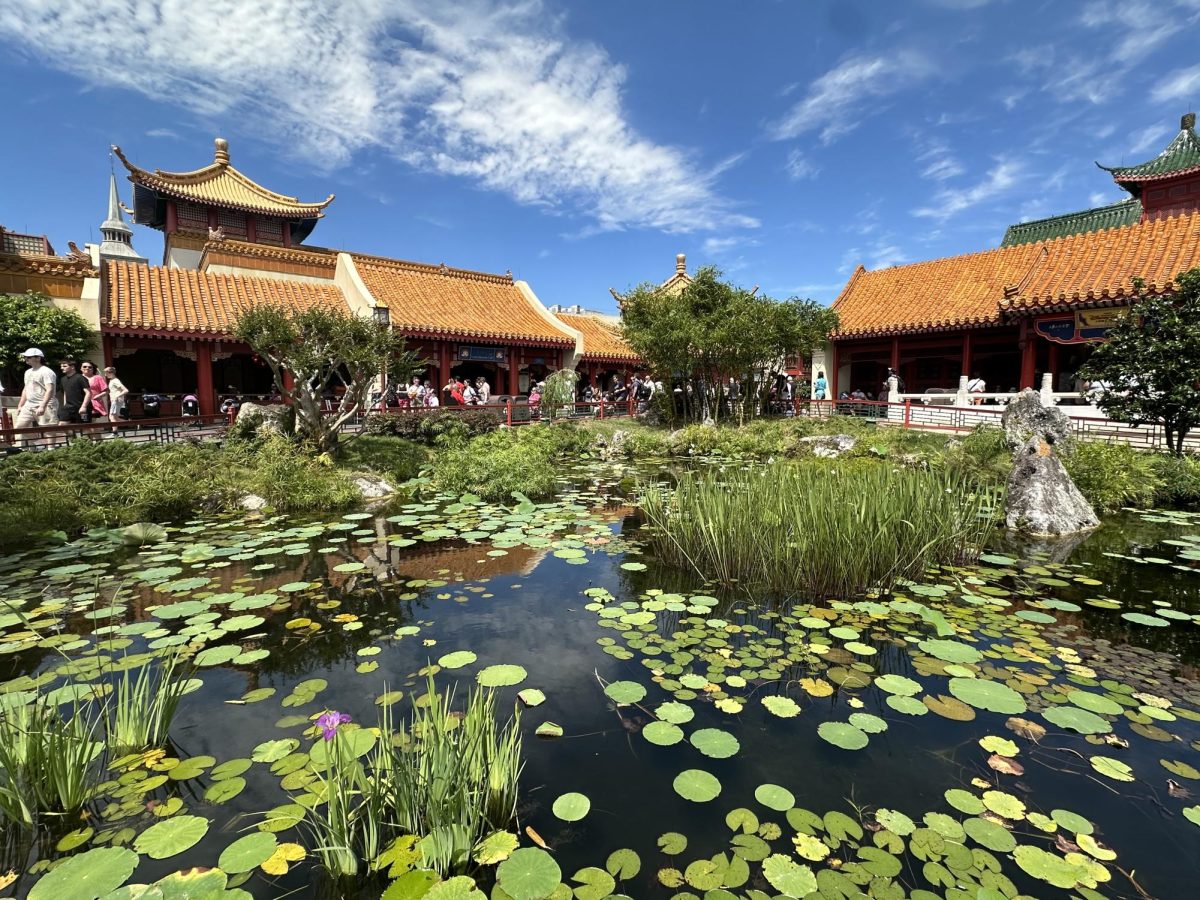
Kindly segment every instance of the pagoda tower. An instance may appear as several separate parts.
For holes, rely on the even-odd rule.
[[[1162,152],[1150,160],[1133,166],[1117,167],[1098,166],[1112,175],[1116,183],[1141,203],[1141,221],[1149,221],[1190,212],[1200,209],[1200,138],[1195,131],[1196,113],[1188,112],[1182,116],[1178,133]]]
[[[107,217],[100,227],[102,241],[99,247],[99,258],[102,263],[108,260],[118,260],[135,263],[146,264],[148,259],[139,255],[132,246],[133,229],[125,222],[120,202],[115,173],[110,173],[110,179]]]
[[[164,235],[164,266],[193,269],[198,267],[205,242],[216,237],[289,248],[303,241],[311,232],[334,196],[317,203],[304,203],[293,197],[273,192],[256,183],[231,165],[228,141],[216,138],[213,163],[191,172],[148,171],[132,164],[116,145],[112,149],[125,167],[134,186],[134,222],[162,231]]]

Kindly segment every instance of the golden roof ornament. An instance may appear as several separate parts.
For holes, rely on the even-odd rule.
[[[228,150],[228,140],[217,136],[214,141],[215,148],[214,159],[214,163],[220,165],[227,165],[231,162]]]
[[[676,273],[680,275],[686,274],[686,256],[683,252],[676,255]]]

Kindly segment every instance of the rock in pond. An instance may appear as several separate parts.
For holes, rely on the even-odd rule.
[[[812,455],[823,458],[836,458],[853,449],[857,442],[855,437],[844,434],[828,435],[805,437],[799,439],[799,444],[811,446]]]

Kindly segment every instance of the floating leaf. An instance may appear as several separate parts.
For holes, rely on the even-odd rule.
[[[684,731],[676,725],[663,721],[655,721],[647,724],[642,730],[642,736],[651,743],[661,746],[669,746],[679,743],[684,737]]]
[[[778,785],[772,784],[764,784],[756,788],[754,795],[758,802],[771,809],[782,812],[792,809],[795,805],[795,796],[788,790]]]
[[[833,745],[845,750],[858,750],[867,746],[869,742],[867,734],[853,725],[842,722],[829,721],[821,723],[818,729],[818,733],[821,738]]]
[[[675,791],[683,798],[695,802],[706,802],[714,799],[721,793],[721,784],[716,777],[705,771],[696,769],[689,769],[682,772],[674,779],[673,786]]]
[[[1042,712],[1042,716],[1048,721],[1058,726],[1084,734],[1099,734],[1108,732],[1112,730],[1111,723],[1106,719],[1091,712],[1072,706],[1059,706],[1047,709]]]
[[[630,849],[619,849],[610,854],[606,862],[605,868],[612,876],[620,880],[629,880],[635,878],[641,870],[641,860],[637,853]]]
[[[477,654],[472,651],[466,650],[461,650],[445,654],[438,659],[438,665],[445,669],[453,670],[461,668],[474,663],[478,659]]]
[[[547,721],[540,724],[535,731],[536,736],[544,738],[555,738],[562,737],[564,733],[562,726],[551,721]]]
[[[630,681],[615,681],[607,685],[604,689],[604,693],[611,699],[619,705],[629,705],[639,703],[646,695],[646,689],[638,683]]]
[[[783,718],[789,718],[797,716],[801,711],[801,707],[791,698],[783,696],[765,696],[761,698],[762,705],[771,713],[776,716]]]
[[[505,831],[496,831],[488,835],[479,842],[472,851],[472,857],[475,862],[481,865],[494,865],[508,858],[519,847],[519,840],[516,834]]]
[[[477,681],[481,686],[494,688],[517,685],[527,678],[527,670],[519,665],[493,665],[481,670],[477,675]]]
[[[561,869],[551,855],[540,848],[523,848],[517,850],[497,868],[497,880],[501,888],[514,900],[543,900],[556,890],[561,880]]]
[[[657,843],[660,850],[667,855],[677,855],[683,852],[687,846],[687,838],[682,834],[675,832],[668,832],[661,835],[658,839]]]
[[[720,759],[731,757],[737,754],[740,749],[740,743],[733,735],[720,729],[708,728],[695,731],[689,739],[694,747],[707,757]]]
[[[35,883],[28,895],[28,900],[94,900],[116,890],[131,876],[139,862],[138,854],[126,848],[105,847],[92,849],[69,858]]]
[[[189,849],[201,840],[209,828],[208,820],[198,816],[186,815],[165,820],[152,825],[138,836],[134,843],[134,849],[154,859],[166,859]]]
[[[693,719],[695,714],[691,707],[679,702],[669,701],[660,705],[655,711],[656,716],[664,722],[679,725],[685,724]]]
[[[590,812],[591,804],[589,798],[582,794],[574,792],[570,792],[559,796],[552,805],[552,810],[555,816],[565,821],[574,822],[582,819]]]
[[[529,688],[519,691],[517,695],[519,700],[527,707],[536,707],[544,703],[546,699],[545,694],[540,690],[533,688]]]
[[[271,858],[278,847],[278,841],[273,833],[266,832],[252,832],[235,841],[223,850],[218,861],[218,866],[227,873],[238,874],[252,871]]]
[[[1129,765],[1119,760],[1102,756],[1090,757],[1089,763],[1097,772],[1116,781],[1131,782],[1136,780]]]
[[[763,875],[773,888],[785,896],[793,898],[803,898],[817,890],[817,879],[809,867],[801,866],[782,854],[773,854],[763,861]]]
[[[1027,709],[1024,697],[1003,683],[975,678],[951,678],[949,684],[950,693],[956,698],[976,708],[1006,715],[1023,714]]]

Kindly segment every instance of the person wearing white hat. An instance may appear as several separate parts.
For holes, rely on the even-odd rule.
[[[24,386],[18,402],[18,413],[15,426],[18,429],[39,426],[52,426],[58,424],[56,389],[56,376],[52,369],[44,365],[44,354],[39,348],[30,348],[22,355],[28,367],[24,374]],[[22,436],[20,443],[24,446],[28,444],[28,440]]]

